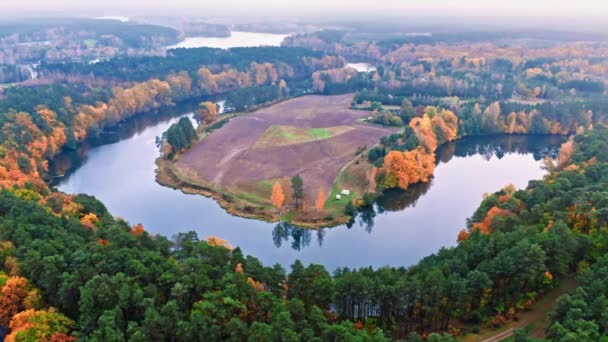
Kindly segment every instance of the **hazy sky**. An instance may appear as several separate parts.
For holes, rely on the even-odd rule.
[[[232,12],[236,14],[246,14],[278,13],[295,15],[316,13],[320,16],[327,16],[328,12],[335,13],[341,12],[374,14],[379,13],[396,15],[427,14],[437,13],[473,16],[499,16],[519,14],[527,17],[542,16],[575,16],[608,17],[608,0],[244,0],[82,0],[0,0],[0,12],[31,14],[44,12],[69,13],[88,12],[88,13],[144,15],[154,13],[176,14],[223,15]]]
[[[560,30],[577,29],[593,31],[608,28],[608,0],[0,0],[0,22],[17,17],[49,15],[59,16],[76,15],[87,16],[118,15],[135,17],[150,16],[171,16],[224,18],[228,16],[243,18],[252,21],[267,21],[275,19],[300,17],[304,19],[314,18],[327,23],[349,16],[351,18],[363,18],[369,21],[381,23],[390,18],[406,23],[417,21],[432,25],[445,24],[449,21],[467,25],[471,24],[486,25],[486,27],[509,27],[513,26],[547,28],[551,27]]]

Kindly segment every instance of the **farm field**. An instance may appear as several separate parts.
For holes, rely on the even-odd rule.
[[[289,100],[246,114],[241,115],[193,146],[175,162],[174,167],[179,174],[187,178],[188,183],[205,186],[217,190],[224,190],[252,205],[270,208],[271,188],[275,181],[280,181],[287,193],[289,186],[288,178],[299,174],[304,182],[305,207],[312,207],[320,190],[328,197],[333,191],[336,178],[342,169],[362,151],[376,144],[380,138],[393,133],[397,129],[375,126],[357,120],[370,114],[365,111],[349,109],[353,95],[335,96],[307,96]]]

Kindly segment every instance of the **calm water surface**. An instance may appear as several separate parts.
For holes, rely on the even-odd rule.
[[[368,63],[347,63],[346,66],[347,67],[353,68],[359,72],[364,72],[368,73],[369,72],[373,72],[377,70],[376,67]]]
[[[444,146],[438,152],[438,164],[432,183],[419,185],[406,192],[392,192],[380,199],[375,211],[362,214],[352,225],[314,231],[298,229],[285,224],[276,224],[230,216],[215,201],[201,196],[184,194],[179,191],[163,187],[155,182],[155,160],[159,154],[155,141],[180,114],[192,109],[181,107],[134,120],[97,141],[86,144],[76,151],[60,155],[52,167],[59,176],[56,183],[60,190],[69,193],[87,193],[95,196],[103,202],[113,214],[124,218],[132,224],[141,223],[151,232],[171,237],[179,232],[196,231],[200,237],[217,236],[228,240],[231,244],[240,246],[246,254],[254,255],[267,264],[279,263],[288,267],[296,258],[308,263],[320,263],[332,270],[340,266],[358,267],[363,266],[410,265],[443,247],[455,245],[456,235],[479,204],[485,192],[493,192],[509,183],[523,188],[529,180],[541,178],[545,172],[540,168],[542,157],[555,155],[561,139],[554,137],[526,137],[522,136],[471,138]]]
[[[184,48],[193,48],[206,47],[226,49],[237,47],[277,46],[280,46],[281,43],[289,34],[278,34],[264,33],[250,32],[232,31],[230,37],[190,37],[177,44],[167,47],[167,49]]]

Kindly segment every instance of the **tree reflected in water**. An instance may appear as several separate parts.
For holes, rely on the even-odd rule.
[[[455,157],[468,157],[480,155],[486,160],[490,160],[494,157],[501,159],[508,154],[514,153],[523,155],[531,154],[536,161],[548,158],[557,158],[560,146],[568,138],[560,136],[541,135],[537,136],[523,135],[514,135],[508,136],[500,135],[494,136],[470,137],[446,144],[439,148],[437,152],[437,164],[447,163]],[[378,196],[374,206],[369,206],[359,209],[356,216],[345,227],[351,229],[355,226],[361,227],[368,233],[372,233],[376,216],[389,212],[401,211],[411,207],[415,207],[418,200],[427,193],[433,184],[432,180],[427,183],[420,183],[410,186],[407,190],[393,189],[385,191]],[[285,243],[291,243],[291,248],[298,251],[309,246],[312,240],[312,234],[316,233],[319,246],[322,246],[326,231],[325,229],[314,230],[299,228],[285,222],[279,222],[273,230],[272,235],[275,246],[279,248]]]
[[[300,250],[305,247],[309,246],[312,239],[312,230],[308,229],[299,228],[292,225],[286,222],[279,222],[273,230],[272,235],[274,243],[277,248],[281,247],[284,242],[289,242],[291,239],[291,247],[295,250]]]
[[[552,135],[496,135],[494,136],[482,136],[465,138],[454,142],[448,143],[439,148],[437,152],[437,157],[438,163],[447,163],[454,157],[467,157],[477,155],[483,155],[485,160],[489,160],[495,156],[500,160],[507,154],[514,153],[522,155],[527,154],[531,154],[535,160],[541,160],[545,158],[556,158],[559,153],[559,148],[561,144],[567,140],[568,137]]]
[[[200,99],[183,102],[171,107],[164,107],[135,116],[97,134],[92,134],[83,142],[75,146],[68,146],[50,161],[48,181],[52,185],[56,185],[63,179],[67,178],[87,161],[89,153],[94,148],[105,145],[116,143],[130,138],[142,132],[149,127],[151,127],[163,122],[168,122],[172,119],[191,113],[197,109]],[[209,100],[215,101],[220,99],[220,97],[209,97]]]

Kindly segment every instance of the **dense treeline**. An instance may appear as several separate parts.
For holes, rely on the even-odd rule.
[[[606,250],[605,228],[606,222],[603,209],[606,198],[605,186],[608,168],[606,155],[598,155],[607,142],[607,129],[601,128],[574,140],[574,153],[570,155],[567,144],[559,158],[564,171],[554,172],[544,180],[532,182],[527,190],[519,191],[507,188],[486,198],[471,220],[469,230],[460,234],[461,243],[455,248],[442,250],[436,255],[427,258],[409,270],[385,269],[339,270],[336,275],[335,287],[344,293],[336,304],[341,314],[353,319],[377,318],[386,331],[394,331],[400,336],[409,331],[430,331],[447,328],[452,319],[457,317],[467,321],[499,324],[517,311],[529,307],[539,294],[555,285],[558,279],[585,263],[594,263]]]
[[[521,30],[493,32],[485,29],[476,31],[472,31],[461,27],[446,29],[438,25],[429,25],[425,28],[421,28],[420,24],[372,21],[373,23],[364,24],[360,22],[350,23],[351,29],[347,30],[327,29],[319,31],[293,35],[286,38],[282,45],[304,47],[328,53],[339,53],[344,56],[352,59],[379,60],[388,53],[404,47],[413,48],[418,47],[460,45],[483,45],[487,42],[495,42],[504,39],[540,39],[550,42],[605,41],[604,34],[564,32],[533,30]]]
[[[239,88],[227,94],[225,105],[227,111],[243,111],[260,104],[269,103],[278,100],[290,97],[294,97],[304,95],[310,92],[311,83],[310,80],[303,80],[299,82],[291,82],[288,87],[285,82],[277,84],[264,86]]]
[[[395,46],[376,58],[379,62],[375,71],[358,73],[354,69],[338,68],[317,71],[312,75],[313,89],[322,94],[357,92],[352,107],[373,111],[368,120],[373,123],[404,128],[401,132],[382,139],[380,146],[372,148],[368,154],[370,173],[376,175],[375,183],[380,190],[398,187],[403,189],[418,182],[427,182],[433,174],[435,149],[438,145],[462,137],[493,134],[571,134],[604,122],[608,113],[608,102],[605,95],[605,81],[608,74],[607,50],[604,45],[570,44],[556,44],[544,49],[536,49],[523,46],[503,47],[479,44],[467,46],[457,44],[448,46],[411,45]],[[327,31],[308,36],[313,44],[315,39],[329,44],[341,41],[343,32]],[[368,45],[368,52],[373,55],[380,51]],[[353,44],[347,52],[364,46]],[[581,55],[582,50],[590,55]]]
[[[208,340],[252,338],[256,340],[382,340],[395,337],[418,337],[409,334],[439,331],[462,332],[452,327],[455,320],[496,326],[530,307],[546,291],[558,285],[560,279],[573,271],[597,262],[606,251],[605,227],[608,220],[604,208],[608,178],[608,128],[596,128],[585,135],[577,137],[563,148],[557,165],[545,180],[532,181],[528,189],[519,191],[509,187],[487,197],[471,219],[469,230],[461,233],[459,246],[442,250],[410,268],[338,269],[332,277],[321,265],[305,266],[296,261],[288,275],[280,266],[264,267],[256,258],[243,256],[240,250],[217,238],[200,241],[194,232],[180,234],[170,241],[160,236],[149,235],[141,225],[131,226],[119,219],[114,219],[100,202],[89,196],[70,196],[59,193],[45,194],[28,187],[0,192],[0,237],[3,241],[0,264],[9,275],[19,274],[31,280],[32,286],[21,280],[10,288],[40,289],[42,295],[37,308],[56,307],[66,318],[59,317],[61,332],[93,340]],[[565,313],[575,305],[565,296],[558,306],[551,334],[579,333]],[[605,308],[585,316],[592,336],[605,333],[602,324],[592,322],[605,314]],[[586,277],[601,277],[602,263],[590,268]],[[2,311],[9,306],[0,306],[0,318],[16,319]],[[31,305],[16,304],[17,312]],[[438,340],[450,339],[433,335]],[[593,330],[593,323],[602,328]]]
[[[443,143],[462,137],[493,134],[573,134],[605,121],[608,111],[608,102],[604,93],[604,80],[608,70],[604,58],[574,59],[567,56],[567,48],[554,47],[555,57],[540,57],[525,61],[509,55],[498,58],[491,49],[479,53],[488,57],[459,56],[458,46],[455,52],[429,47],[417,46],[413,51],[397,49],[386,56],[391,61],[370,73],[354,73],[345,69],[322,70],[313,74],[313,87],[318,91],[326,93],[345,88],[357,91],[353,107],[373,111],[368,119],[373,123],[404,128],[401,132],[382,139],[380,146],[372,148],[368,154],[368,159],[377,169],[376,183],[380,190],[398,187],[403,189],[418,182],[427,182],[433,174],[435,149]],[[430,52],[436,52],[438,56],[425,56]],[[604,55],[603,49],[593,50]]]
[[[145,57],[119,57],[93,64],[84,63],[52,64],[43,66],[43,71],[50,73],[59,73],[69,75],[87,75],[91,74],[103,78],[112,78],[129,81],[141,81],[153,78],[163,77],[169,74],[184,71],[194,76],[201,66],[214,66],[214,72],[224,70],[224,66],[240,71],[248,70],[253,62],[258,63],[286,64],[293,68],[295,74],[301,77],[308,71],[310,66],[316,63],[313,59],[320,59],[324,56],[321,53],[301,48],[274,47],[252,47],[227,49],[207,48],[177,49],[169,50],[166,57],[155,56]],[[336,63],[329,60],[325,62],[330,66]],[[308,65],[302,61],[308,61]]]
[[[605,256],[601,256],[598,261],[588,269],[583,271],[578,278],[578,286],[574,293],[564,295],[558,299],[555,310],[551,314],[551,319],[552,323],[548,330],[548,336],[551,340],[560,341],[599,341],[606,338],[608,334],[608,326],[605,318],[608,305],[607,301],[608,291],[608,260]]]
[[[159,63],[135,65],[129,64],[140,59],[118,59],[108,62],[114,71],[109,77],[120,75],[120,70],[133,70],[147,76],[159,76],[139,82],[116,83],[104,81],[96,81],[85,75],[65,75],[58,79],[69,82],[54,82],[46,86],[8,88],[0,102],[0,112],[8,114],[0,117],[0,145],[4,149],[0,156],[0,183],[9,186],[13,184],[23,185],[28,181],[37,183],[38,187],[45,187],[40,179],[47,171],[48,159],[64,148],[74,147],[76,143],[97,134],[106,128],[140,113],[172,105],[183,100],[235,91],[228,99],[227,104],[232,109],[241,109],[287,96],[302,94],[309,83],[310,74],[320,69],[337,67],[344,63],[343,59],[331,56],[316,58],[318,53],[306,53],[301,49],[279,48],[245,48],[231,50],[205,49],[200,53],[179,49],[173,57],[151,59]],[[109,72],[102,62],[90,67],[105,72]],[[205,64],[199,63],[228,63],[232,66]],[[180,71],[178,62],[183,64],[187,71]],[[171,69],[162,69],[165,62]]]
[[[407,189],[410,185],[420,182],[428,182],[433,173],[435,165],[435,150],[442,144],[462,137],[495,134],[554,134],[565,135],[584,130],[604,121],[605,115],[596,115],[586,106],[580,103],[568,104],[546,104],[535,107],[528,106],[528,112],[524,111],[524,106],[511,104],[503,107],[496,101],[484,109],[477,104],[465,104],[460,107],[456,114],[450,110],[429,106],[414,107],[409,100],[405,100],[399,110],[377,112],[370,118],[373,122],[386,125],[400,126],[407,122],[403,131],[381,139],[380,145],[369,150],[368,161],[378,169],[376,180],[380,191],[389,188]],[[506,115],[504,109],[511,111]]]
[[[285,271],[279,266],[263,267],[257,259],[246,256],[220,239],[212,238],[200,242],[195,233],[180,233],[173,242],[159,236],[152,237],[140,226],[130,227],[123,221],[112,218],[101,203],[89,197],[63,198],[68,204],[45,207],[32,198],[4,190],[0,193],[1,237],[14,242],[14,249],[5,243],[3,258],[15,256],[19,262],[20,273],[33,280],[42,291],[45,301],[76,321],[77,336],[94,341],[149,340],[203,341],[216,340],[241,340],[248,337],[258,340],[297,340],[317,337],[323,340],[384,340],[382,332],[374,328],[360,329],[351,322],[338,322],[328,309],[329,302],[316,300],[324,295],[313,293],[327,284],[314,281],[320,265],[292,271],[293,289],[286,281]],[[87,214],[79,221],[77,216],[56,216],[70,205]],[[311,280],[317,287],[299,289],[297,277]],[[311,293],[309,298],[299,291]],[[286,293],[292,298],[285,300]]]
[[[358,102],[371,101],[373,122],[404,127],[403,132],[383,139],[381,147],[371,150],[367,157],[379,168],[377,181],[381,188],[404,188],[431,178],[437,146],[463,136],[502,133],[567,134],[586,131],[602,123],[607,112],[603,81],[608,65],[604,59],[564,59],[568,54],[606,55],[602,48],[582,45],[579,50],[570,48],[547,50],[474,47],[402,46],[375,58],[385,63],[374,73],[359,73],[343,68],[344,59],[295,48],[279,48],[174,50],[165,58],[117,59],[92,65],[74,64],[45,66],[47,78],[70,82],[45,86],[7,89],[0,105],[0,154],[0,264],[6,275],[0,275],[0,326],[16,341],[33,337],[70,342],[73,336],[92,341],[205,340],[353,340],[370,341],[397,338],[452,340],[433,331],[461,334],[460,324],[497,326],[525,311],[569,273],[590,268],[582,275],[582,290],[560,301],[549,334],[557,340],[592,339],[605,335],[605,286],[598,284],[605,272],[605,261],[598,261],[606,251],[608,160],[608,128],[596,127],[564,144],[556,164],[547,162],[549,176],[518,192],[511,186],[486,197],[458,237],[459,246],[442,250],[410,268],[338,269],[332,276],[323,266],[295,263],[289,273],[279,266],[267,267],[217,237],[202,241],[193,233],[181,233],[172,240],[148,234],[142,225],[133,226],[111,216],[102,203],[89,196],[51,192],[42,180],[49,160],[59,151],[139,113],[195,97],[228,92],[227,108],[242,110],[261,103],[308,92],[331,93],[359,91]],[[183,118],[167,132],[163,151],[168,154],[180,153],[197,138],[190,119]],[[211,129],[218,114],[205,102],[202,119]],[[377,56],[373,43],[356,45],[357,52]],[[343,39],[329,31],[324,39]],[[586,288],[601,295],[591,297],[585,293]],[[462,57],[465,50],[478,57]],[[382,110],[389,103],[401,107]],[[364,206],[371,206],[374,200],[363,200]]]
[[[30,75],[29,71],[22,67],[14,65],[4,65],[0,64],[0,84],[7,83],[11,83],[23,81],[29,79]]]

